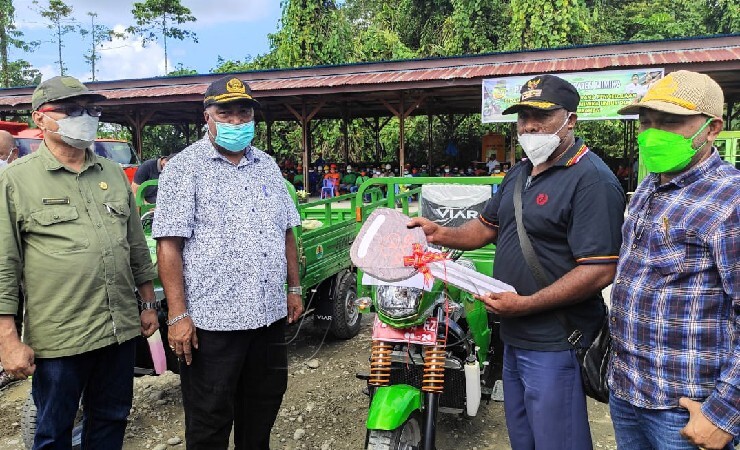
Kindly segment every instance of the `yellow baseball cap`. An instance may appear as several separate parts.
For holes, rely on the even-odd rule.
[[[712,78],[705,74],[682,70],[669,74],[655,83],[637,103],[621,108],[617,113],[622,114],[638,114],[641,108],[645,108],[676,115],[697,115],[702,114],[713,117],[722,118],[724,98],[721,87]]]

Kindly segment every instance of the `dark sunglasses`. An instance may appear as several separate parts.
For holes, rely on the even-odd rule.
[[[54,107],[55,106],[50,106],[38,109],[39,112],[56,112],[63,113],[70,117],[78,117],[85,113],[92,117],[101,117],[103,110],[101,106],[82,106],[74,104],[70,104]]]

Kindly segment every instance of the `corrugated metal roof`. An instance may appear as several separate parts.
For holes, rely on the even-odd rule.
[[[420,60],[415,68],[410,62],[339,66],[321,69],[313,72],[304,70],[249,73],[249,85],[258,97],[270,96],[311,95],[313,89],[318,94],[330,88],[342,88],[344,92],[367,91],[368,86],[386,85],[390,88],[413,89],[415,83],[455,84],[456,80],[469,84],[475,80],[515,75],[584,71],[633,67],[659,67],[686,64],[697,64],[727,61],[740,61],[740,36],[731,36],[714,40],[704,40],[686,41],[686,47],[679,49],[666,48],[652,51],[645,49],[650,43],[640,45],[630,44],[617,44],[613,49],[623,49],[624,53],[610,53],[600,47],[597,54],[585,55],[584,51],[594,50],[581,48],[535,51],[435,60]],[[192,100],[204,94],[208,82],[198,82],[188,77],[151,79],[152,86],[143,86],[146,80],[134,81],[141,87],[120,87],[106,90],[106,82],[95,83],[96,92],[106,95],[110,100],[156,99],[173,101]],[[0,106],[16,107],[30,103],[30,94],[28,89],[18,95],[2,95],[14,91],[9,89],[0,91]],[[438,67],[427,67],[434,62]]]

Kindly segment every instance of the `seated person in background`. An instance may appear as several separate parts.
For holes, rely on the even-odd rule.
[[[137,169],[134,176],[133,182],[131,186],[134,195],[136,195],[139,187],[141,185],[145,182],[151,180],[158,179],[168,161],[172,155],[162,155],[160,157],[148,160],[141,164]],[[157,186],[150,186],[145,189],[144,196],[145,203],[153,204],[156,203],[157,191]]]
[[[309,193],[313,193],[318,192],[317,187],[319,185],[322,178],[321,172],[319,168],[314,169],[314,167],[309,167],[308,180],[308,184],[305,188]]]
[[[331,163],[331,166],[325,166],[325,173],[324,179],[330,179],[334,186],[334,195],[337,196],[339,195],[340,174],[336,171],[336,164]],[[329,167],[327,172],[326,168]]]
[[[303,190],[304,188],[304,184],[303,167],[300,166],[296,168],[296,173],[294,177],[293,178],[292,183],[296,190]]]
[[[342,176],[340,186],[339,184],[340,191],[345,192],[354,192],[350,189],[355,186],[355,182],[358,175],[353,171],[352,165],[348,165],[346,168],[346,173]]]
[[[350,192],[354,193],[358,191],[359,187],[366,181],[370,178],[367,174],[367,170],[363,168],[360,172],[359,176],[356,177],[355,180],[354,186],[350,186]]]
[[[489,157],[488,161],[486,164],[486,166],[488,170],[488,174],[492,174],[496,169],[500,169],[500,162],[496,159],[495,155],[491,154]]]

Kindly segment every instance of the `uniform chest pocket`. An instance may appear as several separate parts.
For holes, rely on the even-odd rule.
[[[687,231],[682,228],[668,228],[662,224],[657,224],[653,223],[651,229],[649,240],[649,246],[648,265],[661,274],[665,276],[678,273],[685,271],[686,262],[687,240]]]
[[[127,221],[130,215],[130,208],[128,203],[124,202],[105,202],[104,205],[106,209],[110,216],[114,218],[114,221],[120,220]]]
[[[84,249],[89,247],[89,241],[86,235],[86,230],[79,218],[76,206],[55,206],[45,208],[30,214],[31,219],[29,243],[35,244],[49,253],[61,253]]]

